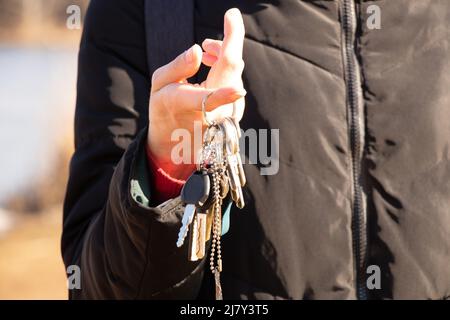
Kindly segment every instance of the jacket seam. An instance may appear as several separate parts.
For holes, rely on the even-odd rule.
[[[252,41],[264,46],[266,46],[274,50],[277,50],[282,52],[288,55],[296,58],[316,68],[329,74],[335,78],[341,80],[341,79],[338,75],[333,72],[306,58],[295,54],[284,48],[278,47],[265,41],[259,40],[250,36],[246,35],[245,38]]]

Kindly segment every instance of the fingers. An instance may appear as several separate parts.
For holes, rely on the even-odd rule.
[[[202,48],[203,48],[205,52],[216,57],[218,57],[220,54],[222,46],[222,41],[220,40],[209,39],[205,39],[202,44]]]
[[[207,99],[205,105],[205,111],[211,111],[220,106],[232,103],[238,100],[246,95],[246,91],[242,88],[230,87],[225,87],[213,90],[191,85],[192,84],[171,84],[173,85],[166,86],[161,93],[163,93],[166,105],[170,108],[178,108],[177,112],[181,114],[188,112],[201,112],[202,108],[202,101],[209,93],[213,92]]]
[[[152,86],[151,91],[155,92],[159,90],[163,87],[171,83],[180,82],[196,74],[200,66],[202,59],[202,51],[199,45],[195,45],[177,57],[169,63],[159,68],[153,73],[152,80]]]
[[[243,89],[238,89],[231,87],[225,87],[227,88],[222,88],[214,91],[207,99],[205,103],[205,111],[212,111],[220,106],[233,103],[246,95],[246,91]],[[203,95],[202,100],[203,100]]]
[[[237,8],[233,8],[228,10],[225,14],[224,21],[224,38],[222,46],[221,58],[228,67],[233,69],[236,68],[243,68],[242,54],[245,31],[244,25],[241,13]]]
[[[207,53],[204,53],[202,57],[202,63],[209,67],[212,67],[218,60],[219,59],[215,56],[211,55]]]
[[[202,59],[202,63],[210,67],[215,63],[216,63],[220,54],[222,45],[222,41],[218,40],[209,39],[205,39],[202,44],[202,47],[205,52],[203,54]]]

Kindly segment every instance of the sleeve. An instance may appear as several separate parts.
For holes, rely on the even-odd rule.
[[[146,62],[143,0],[92,0],[85,19],[85,27],[80,45],[75,120],[75,151],[70,164],[70,171],[64,206],[63,230],[61,246],[65,266],[78,265],[81,275],[81,289],[69,290],[69,298],[77,299],[192,299],[197,297],[203,277],[204,261],[190,263],[187,259],[187,246],[177,248],[175,243],[180,224],[183,207],[176,199],[163,206],[154,207],[151,200],[152,190],[158,190],[158,186],[147,182],[155,180],[148,168],[145,152],[147,129],[150,80]]]
[[[147,144],[146,152],[149,169],[152,174],[150,180],[151,184],[159,187],[153,191],[152,198],[156,203],[162,203],[166,201],[179,195],[184,184],[185,184],[185,180],[180,180],[175,178],[171,176],[167,173],[161,168],[157,166],[149,149]]]

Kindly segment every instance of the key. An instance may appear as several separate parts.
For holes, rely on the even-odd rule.
[[[199,171],[195,171],[188,179],[183,187],[181,194],[181,199],[186,205],[183,216],[182,221],[182,225],[179,232],[177,241],[176,246],[181,248],[187,235],[189,229],[189,225],[192,223],[197,207],[201,207],[207,199],[209,195],[210,189],[210,179],[206,171],[203,170]]]
[[[176,242],[177,247],[181,247],[183,244],[188,232],[189,226],[192,222],[194,217],[196,208],[194,204],[187,204],[185,208],[182,220],[182,225],[179,231],[178,235],[177,244]]]
[[[207,213],[201,212],[197,214],[198,235],[198,246],[197,255],[198,259],[201,259],[205,256],[206,252],[206,243],[207,223]]]
[[[212,192],[214,189],[214,180],[211,172],[208,172],[209,181],[210,185],[210,191],[208,197],[201,206],[200,206],[198,211],[201,212],[207,212],[212,206],[215,200],[215,197],[214,192]]]
[[[240,185],[237,185],[235,189],[230,188],[231,197],[234,202],[236,203],[237,207],[241,209],[245,206],[245,202],[243,197],[243,193],[242,189]],[[229,179],[230,181],[232,180],[230,179]],[[238,179],[237,177],[236,179]]]
[[[236,155],[237,163],[238,174],[240,181],[241,186],[245,186],[246,182],[246,178],[245,173],[243,167],[242,161],[239,151]]]
[[[232,198],[236,203],[239,208],[243,208],[245,205],[242,189],[246,182],[245,174],[243,168],[239,145],[239,137],[238,133],[239,127],[236,127],[236,121],[231,118],[226,118],[224,126],[226,131],[229,138],[227,140],[228,144],[227,149],[228,158],[230,165],[230,182],[236,185],[236,188],[232,188]]]
[[[239,153],[237,153],[238,147],[238,139],[236,129],[231,118],[225,118],[222,124],[221,122],[219,127],[223,130],[225,138],[225,151],[227,159],[227,173],[229,178],[232,200],[237,204],[238,208],[242,208],[245,206],[242,189],[241,182],[238,165],[238,161],[237,157],[240,157]]]
[[[227,176],[228,175],[223,175],[221,181],[220,180],[221,190],[221,198],[224,199],[228,194],[230,190],[229,179]]]
[[[222,163],[224,159],[224,148],[226,139],[224,130],[223,129],[220,125],[217,125],[217,129],[214,137],[213,144],[214,150],[216,154],[216,159],[218,163]]]
[[[190,234],[189,240],[188,257],[189,261],[197,261],[198,259],[198,255],[197,257],[199,235],[198,224],[197,220],[198,212],[195,216],[191,225],[190,231],[189,236]]]
[[[230,186],[232,198],[236,203],[239,208],[243,208],[244,204],[242,189],[240,182],[237,166],[236,157],[236,155],[228,155],[228,164],[227,171],[230,182]]]
[[[206,246],[207,217],[207,214],[202,212],[197,212],[193,221],[190,239],[189,252],[189,261],[197,261],[201,259],[205,256]]]
[[[234,119],[227,118],[226,120],[230,122],[230,127],[234,127],[236,131],[235,139],[232,140],[234,144],[232,152],[236,155],[238,173],[240,181],[241,187],[242,187],[246,184],[246,180],[245,173],[243,167],[239,144],[239,138],[241,137],[240,132],[240,128],[239,123],[236,119],[232,118]],[[232,130],[231,128],[230,131]]]
[[[224,155],[227,161],[227,171],[233,170],[230,166],[230,165],[233,160],[234,159],[230,158],[233,153],[234,149],[233,139],[235,133],[231,131],[228,123],[227,122],[226,117],[219,125],[220,131],[222,132],[223,138],[222,145],[222,149],[221,151]],[[230,180],[230,185],[231,189],[235,190],[236,188],[236,179],[233,179],[230,172],[229,176]]]
[[[190,235],[189,250],[189,261],[197,261],[205,257],[206,249],[206,242],[207,220],[207,214],[202,212],[197,212],[193,221]]]
[[[228,163],[227,164],[227,169],[228,177],[230,181],[230,184],[231,190],[237,190],[240,186],[240,180],[237,171],[237,164],[235,155],[228,153],[227,156]]]

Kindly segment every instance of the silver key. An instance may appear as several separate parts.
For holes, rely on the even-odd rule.
[[[202,206],[209,197],[210,187],[210,182],[208,174],[205,170],[200,170],[193,173],[188,179],[182,189],[181,194],[181,199],[186,205],[182,219],[182,225],[178,234],[177,244],[176,242],[177,247],[181,247],[188,233],[189,227],[193,220],[196,212],[196,208]]]
[[[185,208],[182,220],[182,225],[179,231],[177,243],[176,242],[177,247],[181,247],[183,245],[189,229],[189,226],[192,222],[194,218],[196,209],[196,206],[192,204],[187,204]]]
[[[239,175],[241,186],[245,186],[246,182],[246,178],[245,173],[243,167],[242,161],[239,151],[236,157],[237,159],[238,176]]]
[[[245,182],[245,175],[243,179],[240,174],[239,165],[240,161],[239,160],[240,156],[239,152],[239,140],[236,128],[233,119],[229,118],[225,118],[223,122],[219,125],[224,132],[225,138],[225,151],[227,158],[228,163],[227,166],[227,173],[229,177],[230,183],[231,195],[233,200],[239,208],[243,208],[245,204],[244,202],[241,182]]]
[[[228,153],[227,155],[228,165],[227,169],[230,181],[230,186],[232,190],[237,190],[240,186],[240,181],[237,170],[237,162],[236,158],[234,154]]]
[[[241,209],[245,206],[245,201],[244,203],[242,188],[238,172],[237,159],[236,155],[234,154],[228,156],[228,168],[227,168],[230,180],[231,193],[233,201],[235,201],[236,205]],[[233,187],[234,184],[234,189]]]
[[[235,119],[234,118],[232,119],[228,118],[227,120],[229,123],[231,128],[233,126],[236,133],[233,139],[232,140],[233,144],[232,151],[236,156],[238,173],[240,181],[241,187],[243,187],[246,183],[246,179],[245,174],[242,163],[241,154],[240,156],[239,138],[241,137],[240,130],[239,122]],[[228,130],[232,132],[232,129]]]

